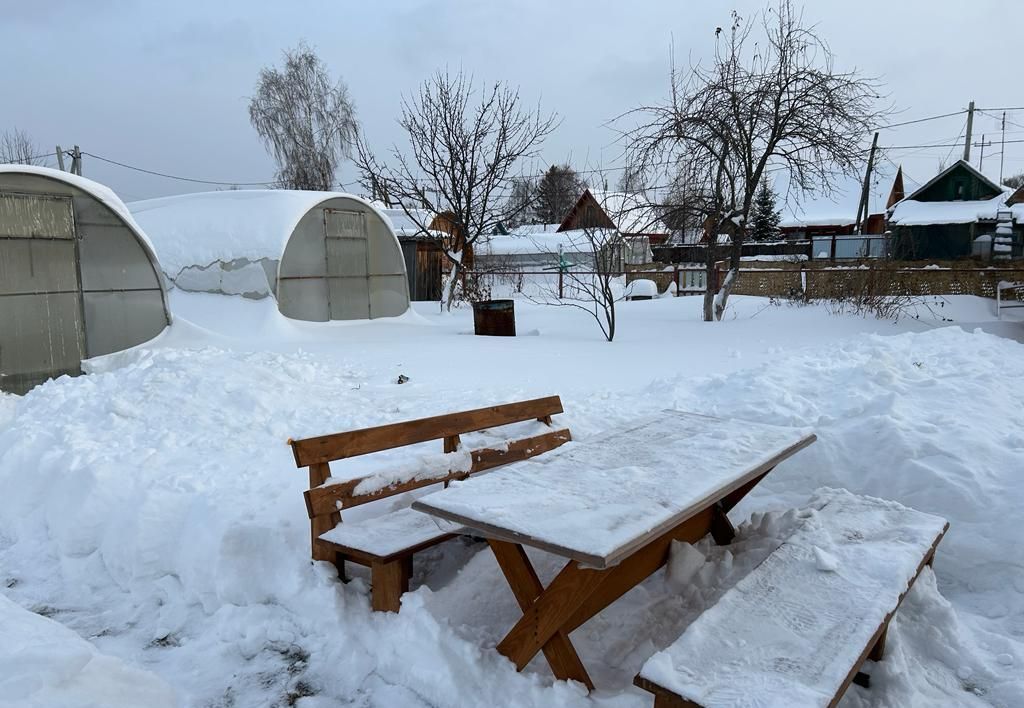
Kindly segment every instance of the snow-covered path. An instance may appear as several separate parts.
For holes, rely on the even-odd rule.
[[[21,399],[0,395],[0,591],[23,607],[47,614],[89,640],[97,650],[155,673],[176,689],[183,706],[454,706],[649,705],[649,699],[629,685],[638,667],[783,538],[793,513],[821,485],[890,498],[951,520],[932,575],[926,572],[899,616],[870,691],[852,687],[842,706],[1024,705],[1024,547],[1017,543],[1024,497],[1018,482],[1024,466],[1024,346],[1007,338],[915,321],[897,324],[829,315],[822,307],[769,307],[759,298],[735,298],[736,319],[715,325],[700,324],[695,297],[625,304],[617,342],[608,345],[581,313],[517,303],[519,338],[472,338],[470,314],[435,315],[430,306],[400,322],[324,326],[282,321],[266,303],[175,293],[171,302],[180,321],[156,344],[100,362],[94,375],[48,383]],[[352,428],[554,392],[563,396],[566,424],[582,439],[618,422],[670,408],[815,429],[820,442],[780,466],[737,511],[737,520],[753,515],[729,550],[703,544],[687,582],[658,573],[573,636],[600,690],[590,699],[576,686],[553,684],[542,661],[518,675],[492,648],[517,615],[514,603],[486,547],[454,541],[422,562],[399,617],[370,614],[362,580],[343,586],[307,561],[308,529],[302,497],[305,473],[295,469],[285,438]],[[962,322],[991,321],[984,301],[962,297],[945,313]],[[383,467],[409,453],[390,452],[372,462]],[[554,559],[537,556],[541,572],[554,572]]]

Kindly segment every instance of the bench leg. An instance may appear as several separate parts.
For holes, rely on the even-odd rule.
[[[886,624],[875,643],[866,657],[872,661],[881,661],[884,655],[888,629],[888,624]],[[870,688],[870,675],[863,671],[857,671],[852,682],[864,688]]]
[[[888,623],[883,629],[876,642],[869,653],[868,658],[873,661],[881,661],[883,657],[885,650],[888,628]]]
[[[371,595],[372,607],[374,611],[399,612],[402,594],[408,591],[412,568],[412,557],[408,556],[400,559],[384,562],[376,562],[371,565]]]

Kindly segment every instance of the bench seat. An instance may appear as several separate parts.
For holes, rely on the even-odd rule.
[[[386,561],[441,542],[457,535],[460,531],[442,531],[431,516],[406,507],[373,518],[341,523],[331,530],[321,535],[320,539],[337,547],[339,551],[349,556],[365,555],[367,561],[381,560]]]
[[[570,430],[553,426],[552,417],[563,412],[560,398],[551,396],[303,439],[288,439],[298,468],[308,467],[309,488],[303,493],[310,522],[311,553],[313,560],[334,563],[342,580],[346,580],[345,565],[349,561],[371,568],[371,605],[375,611],[399,611],[402,594],[408,590],[414,554],[458,535],[460,529],[441,531],[429,516],[406,507],[355,522],[341,519],[343,510],[462,479],[471,475],[540,455],[571,441]],[[337,480],[332,478],[330,463],[432,441],[442,442],[442,453],[425,455],[418,451],[416,461],[388,468],[386,480],[368,476]],[[465,447],[460,437],[466,433],[485,440],[486,447]],[[515,426],[513,439],[507,436],[506,426]]]
[[[791,537],[694,621],[674,643],[646,660],[634,683],[655,695],[655,706],[698,706],[712,708],[741,705],[785,706],[794,708],[835,706],[866,658],[880,659],[889,620],[925,565],[929,564],[948,524],[941,518],[878,499],[856,496],[842,490],[820,490],[810,504],[814,511]]]

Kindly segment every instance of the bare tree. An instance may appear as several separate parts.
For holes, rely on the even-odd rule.
[[[879,96],[877,83],[854,72],[837,71],[828,45],[794,8],[790,0],[783,0],[761,16],[765,38],[753,42],[750,28],[734,11],[730,30],[716,29],[716,52],[710,69],[695,65],[683,74],[672,68],[670,100],[666,104],[643,107],[630,113],[642,116],[641,125],[630,133],[630,148],[637,161],[647,166],[686,163],[708,198],[706,220],[719,225],[711,230],[712,240],[726,226],[730,227],[729,270],[710,308],[706,308],[705,319],[721,319],[739,270],[745,224],[759,183],[769,172],[782,174],[795,195],[832,192],[840,175],[856,176],[867,154],[862,140],[887,112],[874,107]]]
[[[1005,178],[1002,184],[1013,189],[1018,189],[1024,185],[1024,172]]]
[[[303,43],[295,49],[284,52],[284,68],[269,67],[261,70],[256,95],[250,99],[249,109],[250,121],[276,160],[279,184],[284,188],[308,190],[331,190],[335,182],[335,175],[341,159],[351,155],[351,148],[357,129],[354,105],[343,80],[332,81],[327,68],[314,51]]]
[[[510,198],[516,177],[514,170],[520,161],[536,155],[542,143],[556,126],[556,116],[522,108],[518,91],[499,81],[477,88],[470,76],[439,71],[421,85],[417,95],[403,99],[399,123],[408,135],[409,154],[392,147],[390,165],[377,160],[361,138],[355,161],[365,179],[380,182],[422,232],[428,232],[434,215],[444,215],[452,233],[441,245],[451,266],[445,297],[449,310],[455,300],[465,267],[462,259],[482,235],[490,232],[519,208]]]
[[[31,139],[25,131],[16,127],[3,133],[0,137],[0,163],[45,166],[47,157],[41,154],[43,152]]]
[[[527,296],[531,300],[542,304],[574,308],[586,312],[593,317],[607,341],[613,341],[616,331],[616,303],[625,297],[625,292],[616,281],[623,273],[624,237],[617,229],[589,227],[568,232],[573,254],[584,257],[585,262],[571,264],[559,262],[559,266],[572,266],[562,268],[563,287],[559,290],[552,284],[542,290],[542,298]],[[548,252],[561,261],[565,254]]]

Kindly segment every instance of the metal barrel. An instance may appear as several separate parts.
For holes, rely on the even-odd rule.
[[[515,324],[514,301],[510,299],[503,300],[488,300],[473,303],[474,321],[474,331],[476,335],[497,336],[516,336]]]

